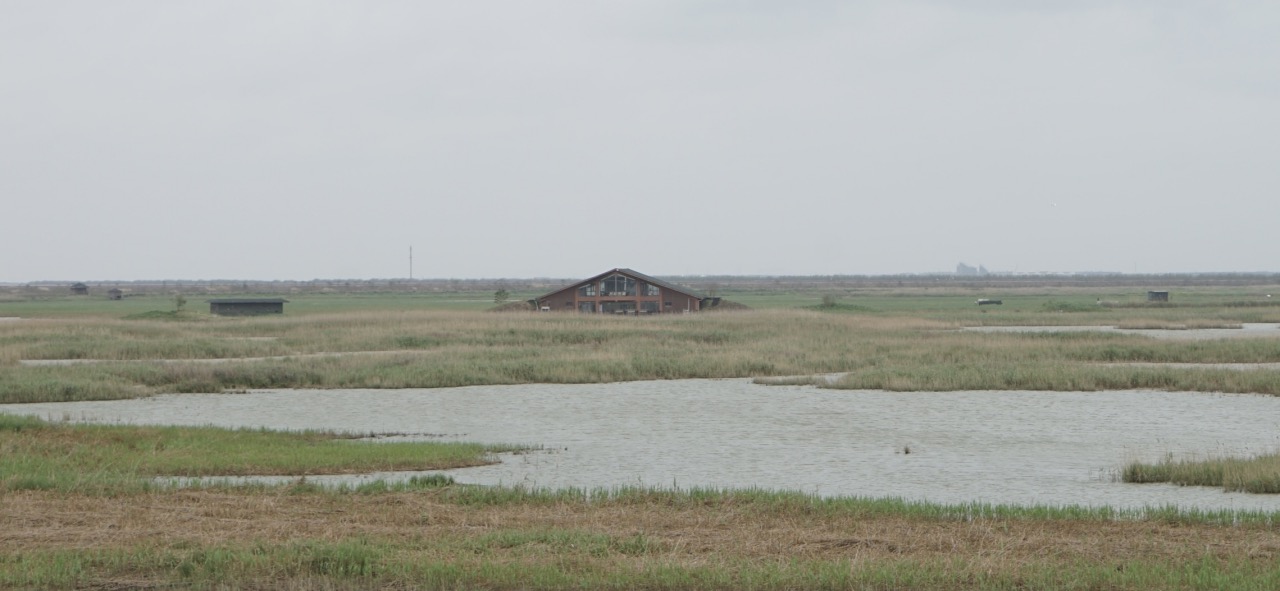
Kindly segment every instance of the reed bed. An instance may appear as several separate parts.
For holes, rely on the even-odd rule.
[[[1280,338],[1175,342],[1115,333],[984,333],[956,331],[962,324],[934,319],[801,310],[765,310],[640,318],[552,314],[382,310],[271,318],[225,319],[188,323],[96,319],[23,321],[0,326],[0,403],[133,398],[156,393],[215,392],[270,388],[420,388],[523,383],[589,383],[659,379],[797,376],[848,373],[846,378],[821,387],[932,391],[968,389],[1084,390],[1147,388],[1280,394],[1280,382],[1267,373],[1167,367],[1099,367],[1099,363],[1269,363],[1280,358]],[[18,365],[24,359],[100,360],[94,363],[50,367]]]
[[[1220,487],[1229,492],[1242,492],[1280,494],[1280,452],[1246,458],[1174,459],[1170,457],[1155,463],[1133,462],[1126,466],[1121,476],[1125,482],[1138,483],[1170,483],[1186,486],[1207,486]]]

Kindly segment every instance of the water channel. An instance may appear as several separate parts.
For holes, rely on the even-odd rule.
[[[827,390],[800,386],[762,386],[745,379],[660,381],[578,385],[535,385],[393,390],[285,390],[230,394],[187,394],[121,401],[0,405],[0,412],[31,414],[54,420],[401,433],[397,438],[543,445],[542,451],[505,456],[498,465],[450,471],[460,482],[548,487],[608,487],[626,485],[669,487],[755,487],[808,492],[828,496],[888,496],[952,503],[979,501],[991,503],[1270,510],[1280,512],[1280,496],[1226,493],[1217,488],[1124,484],[1115,476],[1127,461],[1189,456],[1248,455],[1280,450],[1280,397],[1147,391],[1077,392],[985,392],[907,393]]]

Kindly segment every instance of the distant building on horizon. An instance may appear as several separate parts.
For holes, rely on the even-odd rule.
[[[542,311],[574,311],[584,313],[613,314],[648,314],[693,312],[702,309],[704,300],[718,300],[718,298],[706,298],[690,289],[672,284],[630,269],[616,268],[530,300],[536,309]]]
[[[955,274],[961,276],[984,276],[990,274],[983,264],[976,267],[969,266],[963,262],[957,263]]]
[[[89,287],[86,283],[78,282],[70,285],[70,290],[73,295],[88,295],[89,291]]]

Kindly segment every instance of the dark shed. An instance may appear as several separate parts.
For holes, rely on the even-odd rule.
[[[283,305],[289,301],[281,298],[240,298],[238,299],[220,299],[208,300],[211,314],[225,316],[243,316],[273,314],[283,314]]]
[[[88,295],[89,287],[86,283],[78,282],[71,285],[70,289],[73,295]]]
[[[1169,291],[1147,291],[1147,301],[1152,302],[1165,302],[1169,301]]]

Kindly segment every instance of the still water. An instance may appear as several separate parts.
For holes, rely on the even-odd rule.
[[[754,487],[803,491],[822,495],[891,496],[933,501],[1131,507],[1176,505],[1183,507],[1280,510],[1280,495],[1250,495],[1211,488],[1123,484],[1115,476],[1127,461],[1175,456],[1249,455],[1280,449],[1280,397],[1143,391],[1075,392],[986,392],[906,393],[826,390],[799,386],[765,386],[734,380],[682,380],[581,385],[535,385],[395,390],[288,390],[230,394],[169,395],[140,400],[0,406],[0,412],[32,414],[55,420],[332,430],[402,434],[392,439],[456,440],[541,445],[543,451],[505,456],[499,465],[450,471],[460,482],[544,487],[641,485],[664,487]]]

